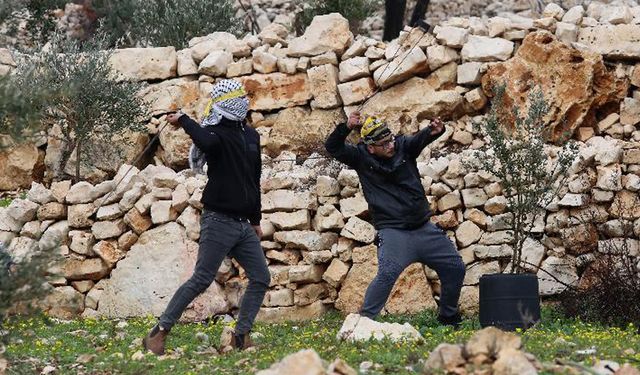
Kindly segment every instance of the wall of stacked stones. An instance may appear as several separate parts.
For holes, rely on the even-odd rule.
[[[317,316],[333,307],[346,312],[356,311],[377,268],[373,229],[355,172],[317,153],[328,133],[380,87],[381,91],[362,106],[362,112],[387,118],[397,132],[410,133],[426,126],[430,117],[438,115],[448,120],[447,132],[419,156],[419,172],[434,214],[432,220],[439,223],[456,245],[468,267],[461,298],[462,309],[470,313],[477,309],[479,276],[508,268],[511,237],[506,230],[506,199],[496,178],[486,171],[467,170],[465,161],[486,143],[474,123],[482,119],[492,84],[505,77],[511,92],[526,92],[520,85],[540,85],[553,107],[547,119],[553,129],[574,131],[581,151],[572,168],[569,183],[536,224],[524,248],[524,260],[545,270],[538,272],[541,296],[555,296],[565,288],[562,283],[580,283],[591,262],[611,245],[630,235],[631,252],[637,256],[640,231],[640,205],[635,204],[640,186],[640,109],[636,87],[640,86],[639,52],[631,41],[640,34],[635,8],[591,4],[587,10],[549,5],[542,18],[533,20],[514,15],[487,19],[452,18],[438,26],[432,36],[413,29],[388,44],[350,34],[347,20],[338,15],[319,16],[301,38],[291,38],[283,25],[273,24],[259,35],[240,39],[220,32],[190,41],[191,48],[177,52],[173,47],[117,50],[111,62],[124,79],[149,82],[142,94],[151,102],[154,117],[149,121],[150,136],[165,124],[164,114],[181,108],[198,118],[212,84],[221,77],[237,78],[245,84],[251,98],[250,122],[262,134],[264,167],[262,180],[263,246],[272,278],[259,318],[264,320],[299,319]],[[184,169],[190,141],[181,129],[168,126],[161,133],[153,164],[140,169],[124,164],[144,146],[149,135],[135,136],[138,141],[119,162],[85,169],[83,182],[33,182],[33,170],[47,168],[59,145],[50,140],[1,154],[2,182],[30,183],[28,194],[0,211],[0,240],[16,258],[38,251],[59,252],[63,259],[52,271],[52,293],[43,304],[53,316],[112,316],[159,315],[177,287],[190,276],[197,256],[201,194],[207,178]],[[226,259],[212,286],[190,306],[184,318],[192,320],[234,310],[247,280],[241,266]],[[433,295],[439,292],[437,274],[415,263],[402,274],[384,311],[403,314],[435,306]],[[5,50],[0,59],[7,72],[15,65]],[[632,223],[633,234],[625,233],[625,223]],[[558,147],[550,144],[548,150],[552,156]]]

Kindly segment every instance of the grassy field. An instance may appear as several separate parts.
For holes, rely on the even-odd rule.
[[[7,374],[40,373],[45,366],[52,366],[61,374],[249,374],[267,367],[289,354],[305,348],[314,348],[326,361],[333,361],[337,356],[357,370],[364,360],[375,363],[368,374],[410,374],[421,373],[421,361],[427,358],[430,351],[442,342],[463,343],[479,328],[478,320],[467,320],[459,331],[439,326],[431,310],[418,315],[406,317],[393,316],[381,317],[383,321],[410,322],[425,336],[425,344],[393,343],[388,341],[353,344],[338,341],[335,337],[342,323],[342,316],[336,313],[328,314],[321,319],[302,323],[258,324],[254,328],[258,350],[251,352],[234,352],[223,355],[214,354],[211,349],[216,346],[224,323],[179,324],[174,328],[168,340],[169,355],[164,358],[141,354],[141,338],[156,321],[151,318],[120,320],[86,320],[60,321],[39,317],[27,319],[12,319],[5,327],[12,333],[5,355],[10,364]],[[564,318],[554,310],[546,307],[543,312],[543,321],[536,327],[521,334],[526,351],[533,353],[542,361],[553,361],[556,357],[591,365],[597,358],[631,363],[637,366],[640,362],[640,338],[637,327],[631,325],[623,329],[602,326]],[[595,349],[595,354],[578,354],[584,349]]]

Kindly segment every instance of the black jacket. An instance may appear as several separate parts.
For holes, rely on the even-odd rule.
[[[260,183],[261,167],[260,138],[258,133],[248,125],[223,118],[221,122],[215,126],[202,127],[196,122],[184,114],[179,119],[180,124],[198,148],[204,152],[208,166],[207,174],[209,179],[205,187],[201,201],[206,209],[222,213],[233,217],[247,219],[254,225],[259,225],[261,217]]]
[[[345,144],[345,140],[351,130],[344,124],[339,124],[326,140],[325,146],[327,150],[333,157],[354,169],[358,174],[366,201],[376,229],[388,228],[411,229],[419,227],[427,221],[431,215],[428,203],[417,166],[416,159],[424,148],[443,133],[432,136],[429,128],[424,129],[413,136],[397,136],[395,142],[395,155],[389,159],[378,158],[368,152],[365,145],[361,142],[356,146]]]

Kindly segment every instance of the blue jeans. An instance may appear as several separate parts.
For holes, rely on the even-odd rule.
[[[175,293],[161,317],[159,323],[162,328],[169,330],[174,325],[188,305],[200,294],[208,288],[214,280],[220,266],[226,256],[233,257],[244,269],[249,279],[249,283],[241,302],[236,329],[236,334],[244,334],[249,332],[262,303],[267,289],[270,283],[270,275],[260,241],[253,228],[248,221],[240,221],[219,213],[205,210],[201,218],[201,231],[198,256],[193,275]]]
[[[383,308],[396,281],[405,268],[411,264],[417,262],[425,264],[434,270],[438,275],[442,284],[439,308],[439,314],[444,317],[450,317],[458,313],[458,302],[465,273],[465,266],[455,247],[443,231],[432,223],[428,221],[419,228],[412,230],[385,228],[378,231],[378,270],[376,276],[367,289],[360,314],[373,319]]]

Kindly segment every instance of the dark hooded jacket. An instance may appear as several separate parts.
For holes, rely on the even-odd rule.
[[[244,123],[223,118],[219,124],[203,128],[196,122],[184,114],[179,119],[180,124],[198,148],[204,152],[208,167],[207,172],[209,179],[205,187],[201,201],[206,209],[225,214],[232,217],[249,220],[252,225],[259,225],[261,217],[260,183],[261,169],[260,138],[258,133],[252,128]]]
[[[395,138],[395,155],[389,159],[379,158],[369,153],[365,144],[361,142],[355,146],[344,143],[351,130],[344,124],[339,124],[326,140],[325,147],[332,156],[355,170],[358,174],[366,201],[376,229],[388,228],[411,229],[421,226],[428,220],[431,214],[419,173],[416,160],[423,149],[443,133],[432,136],[428,127],[411,136],[399,136]]]

